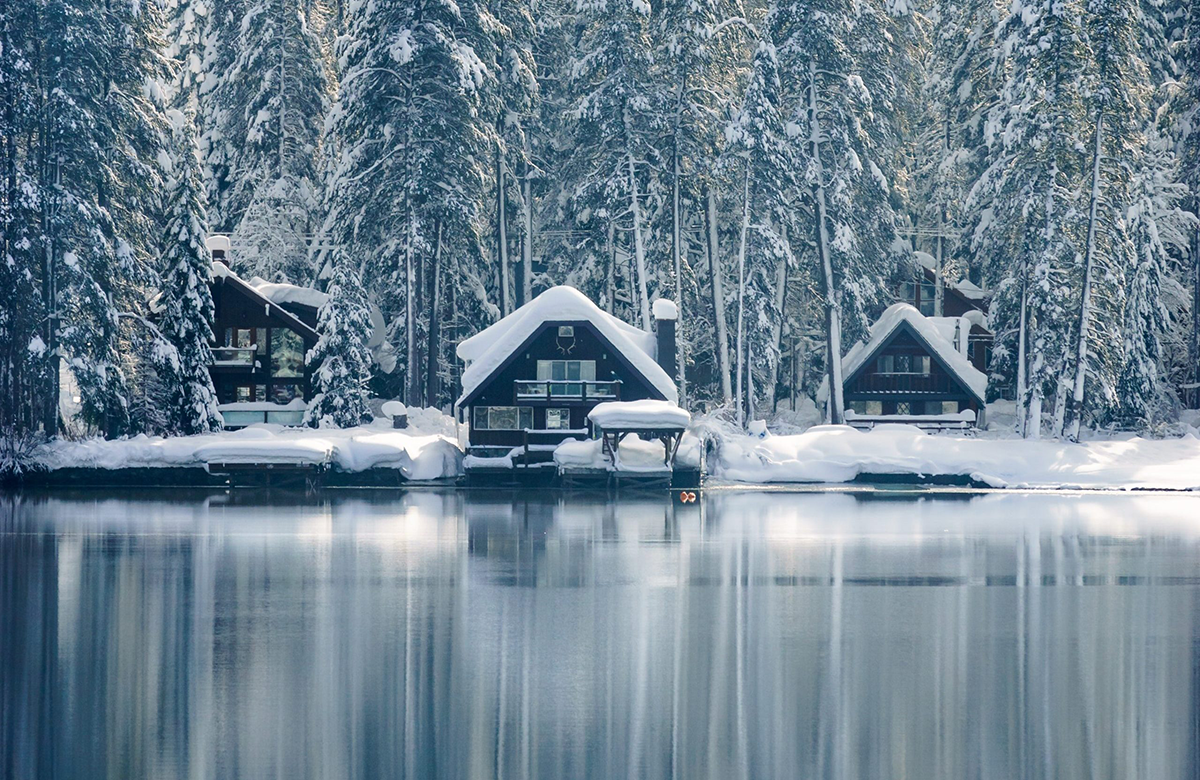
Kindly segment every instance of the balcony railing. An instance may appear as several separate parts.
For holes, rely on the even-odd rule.
[[[569,380],[565,381],[553,380],[521,380],[514,382],[516,399],[523,401],[540,400],[595,400],[600,401],[619,400],[621,381]]]
[[[220,366],[243,366],[249,368],[254,368],[257,352],[256,347],[216,347],[212,349],[214,357],[214,364]]]

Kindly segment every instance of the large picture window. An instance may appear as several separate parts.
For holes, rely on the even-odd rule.
[[[271,367],[272,377],[279,378],[298,378],[303,376],[304,368],[304,346],[303,339],[293,331],[283,328],[273,328],[271,335]]]
[[[533,408],[525,406],[476,406],[473,413],[473,427],[477,430],[521,430],[533,428]]]
[[[538,360],[537,365],[537,380],[542,381],[594,381],[596,365],[594,360]]]

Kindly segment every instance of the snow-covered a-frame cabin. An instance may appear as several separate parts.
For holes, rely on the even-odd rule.
[[[328,296],[318,290],[294,285],[271,283],[256,277],[245,281],[226,265],[229,246],[227,236],[212,236],[208,242],[213,254],[212,293],[215,311],[212,327],[215,340],[213,348],[214,361],[210,370],[226,427],[240,427],[257,421],[299,425],[310,396],[310,374],[305,362],[306,353],[317,341],[317,312]]]
[[[968,359],[969,338],[973,328],[986,326],[985,315],[978,311],[970,311],[959,317],[926,317],[906,302],[892,305],[871,327],[869,338],[856,344],[843,358],[843,383],[847,422],[857,426],[869,426],[877,422],[909,422],[932,427],[965,427],[983,423],[988,377]],[[827,385],[822,385],[820,397],[823,402],[827,397]]]
[[[558,285],[459,345],[456,354],[467,363],[462,375],[462,394],[456,405],[460,420],[468,425],[468,465],[511,464],[515,456],[522,465],[553,464],[553,451],[564,439],[589,437],[588,413],[601,402],[653,399],[677,404],[675,331],[677,308],[667,300],[654,302],[654,333],[638,329],[605,312],[575,288]]]

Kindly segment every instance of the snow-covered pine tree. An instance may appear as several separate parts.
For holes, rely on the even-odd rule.
[[[1180,70],[1180,91],[1173,102],[1174,133],[1180,166],[1180,181],[1186,184],[1192,196],[1185,205],[1193,214],[1200,215],[1200,4],[1192,2],[1187,5],[1181,26],[1182,38],[1178,45],[1176,60]],[[1191,312],[1188,343],[1188,363],[1190,370],[1187,382],[1191,387],[1185,397],[1188,406],[1192,408],[1200,407],[1200,223],[1190,231],[1187,261],[1188,284],[1191,289]]]
[[[39,92],[33,63],[37,60],[38,32],[34,4],[6,3],[0,6],[0,290],[4,290],[5,302],[0,308],[0,438],[24,437],[37,428],[42,418],[40,410],[45,405],[43,372],[46,352],[45,309],[36,283],[40,264],[39,210],[41,205],[37,164],[33,143],[38,125]],[[14,460],[8,468],[21,468]]]
[[[686,367],[693,348],[694,319],[685,313],[709,308],[690,295],[691,287],[684,280],[697,277],[687,253],[692,239],[688,227],[701,227],[703,181],[717,187],[712,168],[719,158],[721,117],[727,114],[729,95],[736,94],[735,77],[740,69],[745,41],[756,37],[749,23],[722,0],[666,0],[655,25],[655,78],[664,96],[659,145],[659,158],[664,161],[670,228],[670,275],[673,280],[673,297],[682,315],[676,335],[680,365]],[[680,403],[687,404],[687,370],[680,370]],[[727,373],[727,354],[717,367]]]
[[[443,310],[453,300],[458,312],[471,312],[470,322],[477,327],[499,314],[491,298],[479,228],[480,206],[486,187],[491,149],[495,149],[495,78],[474,47],[482,26],[479,5],[468,1],[451,6],[431,1],[380,0],[351,6],[348,16],[349,33],[340,41],[341,89],[328,123],[329,157],[323,242],[340,247],[349,257],[362,258],[370,298],[379,304],[391,335],[407,342],[397,367],[403,372],[405,401],[411,405],[422,402],[425,356],[437,359],[449,349],[428,333],[429,323],[455,322]],[[454,274],[448,277],[447,257],[455,260]],[[434,282],[452,280],[449,291]]]
[[[1149,71],[1141,56],[1142,39],[1137,3],[1127,0],[1087,0],[1085,32],[1090,42],[1087,99],[1088,125],[1092,135],[1087,226],[1082,248],[1083,263],[1074,337],[1072,394],[1064,425],[1055,424],[1055,433],[1077,441],[1084,416],[1094,419],[1116,401],[1116,377],[1112,369],[1120,362],[1110,351],[1119,350],[1120,340],[1117,325],[1121,320],[1123,290],[1119,282],[1128,263],[1129,246],[1125,236],[1124,211],[1129,202],[1129,185],[1134,163],[1145,143],[1142,130],[1148,121]],[[1085,405],[1085,389],[1089,376],[1093,396]]]
[[[239,238],[256,239],[272,226],[270,218],[261,219],[261,212],[279,211],[278,228],[283,238],[266,237],[246,249],[246,257],[234,241],[234,264],[244,273],[305,284],[310,279],[288,277],[304,259],[273,254],[270,249],[292,250],[291,236],[296,230],[296,209],[304,212],[303,231],[313,232],[318,198],[312,194],[317,176],[319,142],[329,94],[320,42],[307,23],[306,4],[300,0],[247,0],[236,37],[236,56],[226,73],[220,73],[212,100],[219,105],[219,123],[210,128],[210,153],[220,152],[208,163],[213,167],[210,197],[213,227],[218,231],[234,233],[254,203],[260,212],[258,229]]]
[[[774,45],[761,40],[755,52],[751,74],[741,105],[726,127],[727,144],[725,152],[742,183],[738,260],[737,373],[736,386],[737,418],[740,425],[743,412],[755,409],[754,387],[768,385],[779,359],[780,298],[791,254],[785,235],[796,209],[790,196],[796,186],[795,162],[790,141],[786,137],[781,102],[781,87]],[[767,403],[773,399],[774,386],[765,386]]]
[[[1144,147],[1138,151],[1128,193],[1130,204],[1125,215],[1126,230],[1131,247],[1130,266],[1125,269],[1125,310],[1123,318],[1120,371],[1117,382],[1115,412],[1116,420],[1125,425],[1145,428],[1165,420],[1169,409],[1169,388],[1163,348],[1172,335],[1172,319],[1184,313],[1181,306],[1174,309],[1170,303],[1184,300],[1187,294],[1173,272],[1173,255],[1181,257],[1186,250],[1189,234],[1197,221],[1195,216],[1183,211],[1180,205],[1187,196],[1187,187],[1176,180],[1178,172],[1174,151],[1165,138],[1151,131]]]
[[[827,372],[829,380],[828,420],[839,424],[843,419],[842,341],[864,335],[872,314],[887,295],[886,284],[895,266],[895,221],[885,169],[894,150],[888,146],[892,139],[872,136],[879,120],[872,117],[874,86],[885,95],[895,88],[886,78],[886,63],[877,61],[881,50],[855,50],[850,38],[863,32],[858,10],[845,0],[799,0],[771,5],[766,24],[776,45],[782,72],[788,75],[783,89],[792,99],[791,115],[798,163],[813,217],[809,226],[815,245],[825,309]]]
[[[917,164],[914,179],[915,197],[918,205],[917,224],[933,237],[915,246],[930,252],[937,264],[934,315],[942,316],[945,279],[970,267],[977,280],[980,271],[967,242],[958,240],[964,220],[963,211],[971,185],[978,179],[986,159],[983,135],[983,123],[996,95],[996,80],[992,68],[995,25],[999,12],[996,0],[941,0],[931,12],[932,33],[922,93],[925,99],[925,110],[916,143]]]
[[[648,208],[659,196],[655,172],[660,164],[653,131],[661,109],[661,98],[653,73],[653,55],[649,34],[651,6],[646,0],[581,0],[577,6],[577,20],[580,27],[579,45],[568,67],[572,100],[567,116],[573,130],[565,172],[576,215],[593,214],[605,227],[629,236],[627,243],[633,266],[633,320],[642,327],[650,328],[650,290],[655,286],[647,254],[652,208]]]
[[[192,111],[199,111],[199,97],[202,86],[209,76],[204,67],[204,38],[206,30],[209,26],[212,7],[221,0],[170,0],[165,4],[167,19],[165,55],[178,64],[171,86],[176,97],[174,102]]]
[[[152,276],[153,246],[158,239],[152,221],[158,213],[160,178],[156,161],[165,151],[162,114],[157,104],[167,73],[162,55],[161,24],[157,5],[134,2],[98,3],[93,0],[49,0],[42,7],[40,37],[60,45],[43,48],[38,67],[45,84],[44,131],[40,136],[41,243],[43,299],[51,302],[46,428],[57,430],[58,356],[63,355],[79,386],[84,420],[115,436],[128,430],[128,380],[119,355],[121,347],[155,350],[154,342],[122,332],[121,320],[136,321]]]
[[[167,220],[163,243],[159,328],[178,353],[178,370],[174,376],[163,377],[167,394],[165,427],[173,434],[190,435],[218,430],[223,426],[209,369],[213,359],[210,347],[214,307],[209,284],[212,274],[212,256],[206,245],[207,225],[202,202],[203,191],[199,171],[198,147],[192,109],[186,108],[170,113],[174,141],[168,180]]]
[[[997,365],[1010,364],[1015,372],[1019,432],[1030,438],[1040,437],[1043,403],[1049,390],[1064,401],[1069,389],[1067,354],[1072,310],[1071,285],[1081,213],[1080,191],[1084,161],[1079,151],[1088,147],[1080,132],[1086,121],[1078,76],[1085,65],[1081,4],[1076,0],[1019,0],[1000,26],[997,68],[1008,74],[997,104],[989,114],[989,165],[971,192],[973,248],[982,255],[988,284],[995,292],[991,316],[998,347],[994,355],[993,377]]]
[[[306,361],[312,372],[315,394],[306,411],[304,423],[314,426],[352,427],[360,424],[369,417],[368,396],[367,390],[371,373],[371,354],[367,346],[371,328],[369,310],[359,271],[342,250],[335,250],[330,259],[332,274],[327,292],[329,297],[318,313],[319,340],[306,356]]]
[[[533,209],[531,185],[531,152],[529,135],[535,129],[530,125],[537,109],[539,91],[533,49],[537,31],[530,3],[526,0],[494,0],[492,34],[495,61],[489,65],[496,75],[498,92],[496,130],[497,144],[495,152],[495,235],[499,287],[498,292],[501,314],[506,315],[530,297],[532,292],[532,259]],[[519,239],[521,263],[519,267],[520,276],[516,278],[512,237],[515,233]]]

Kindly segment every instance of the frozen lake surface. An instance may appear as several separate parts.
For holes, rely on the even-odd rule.
[[[675,507],[664,498],[489,492],[350,493],[267,503],[246,494],[0,495],[0,778],[921,778],[927,780],[977,778],[1196,778],[1200,768],[1200,497],[1181,495],[967,494],[914,498],[912,493],[752,492],[715,490],[694,507]]]

